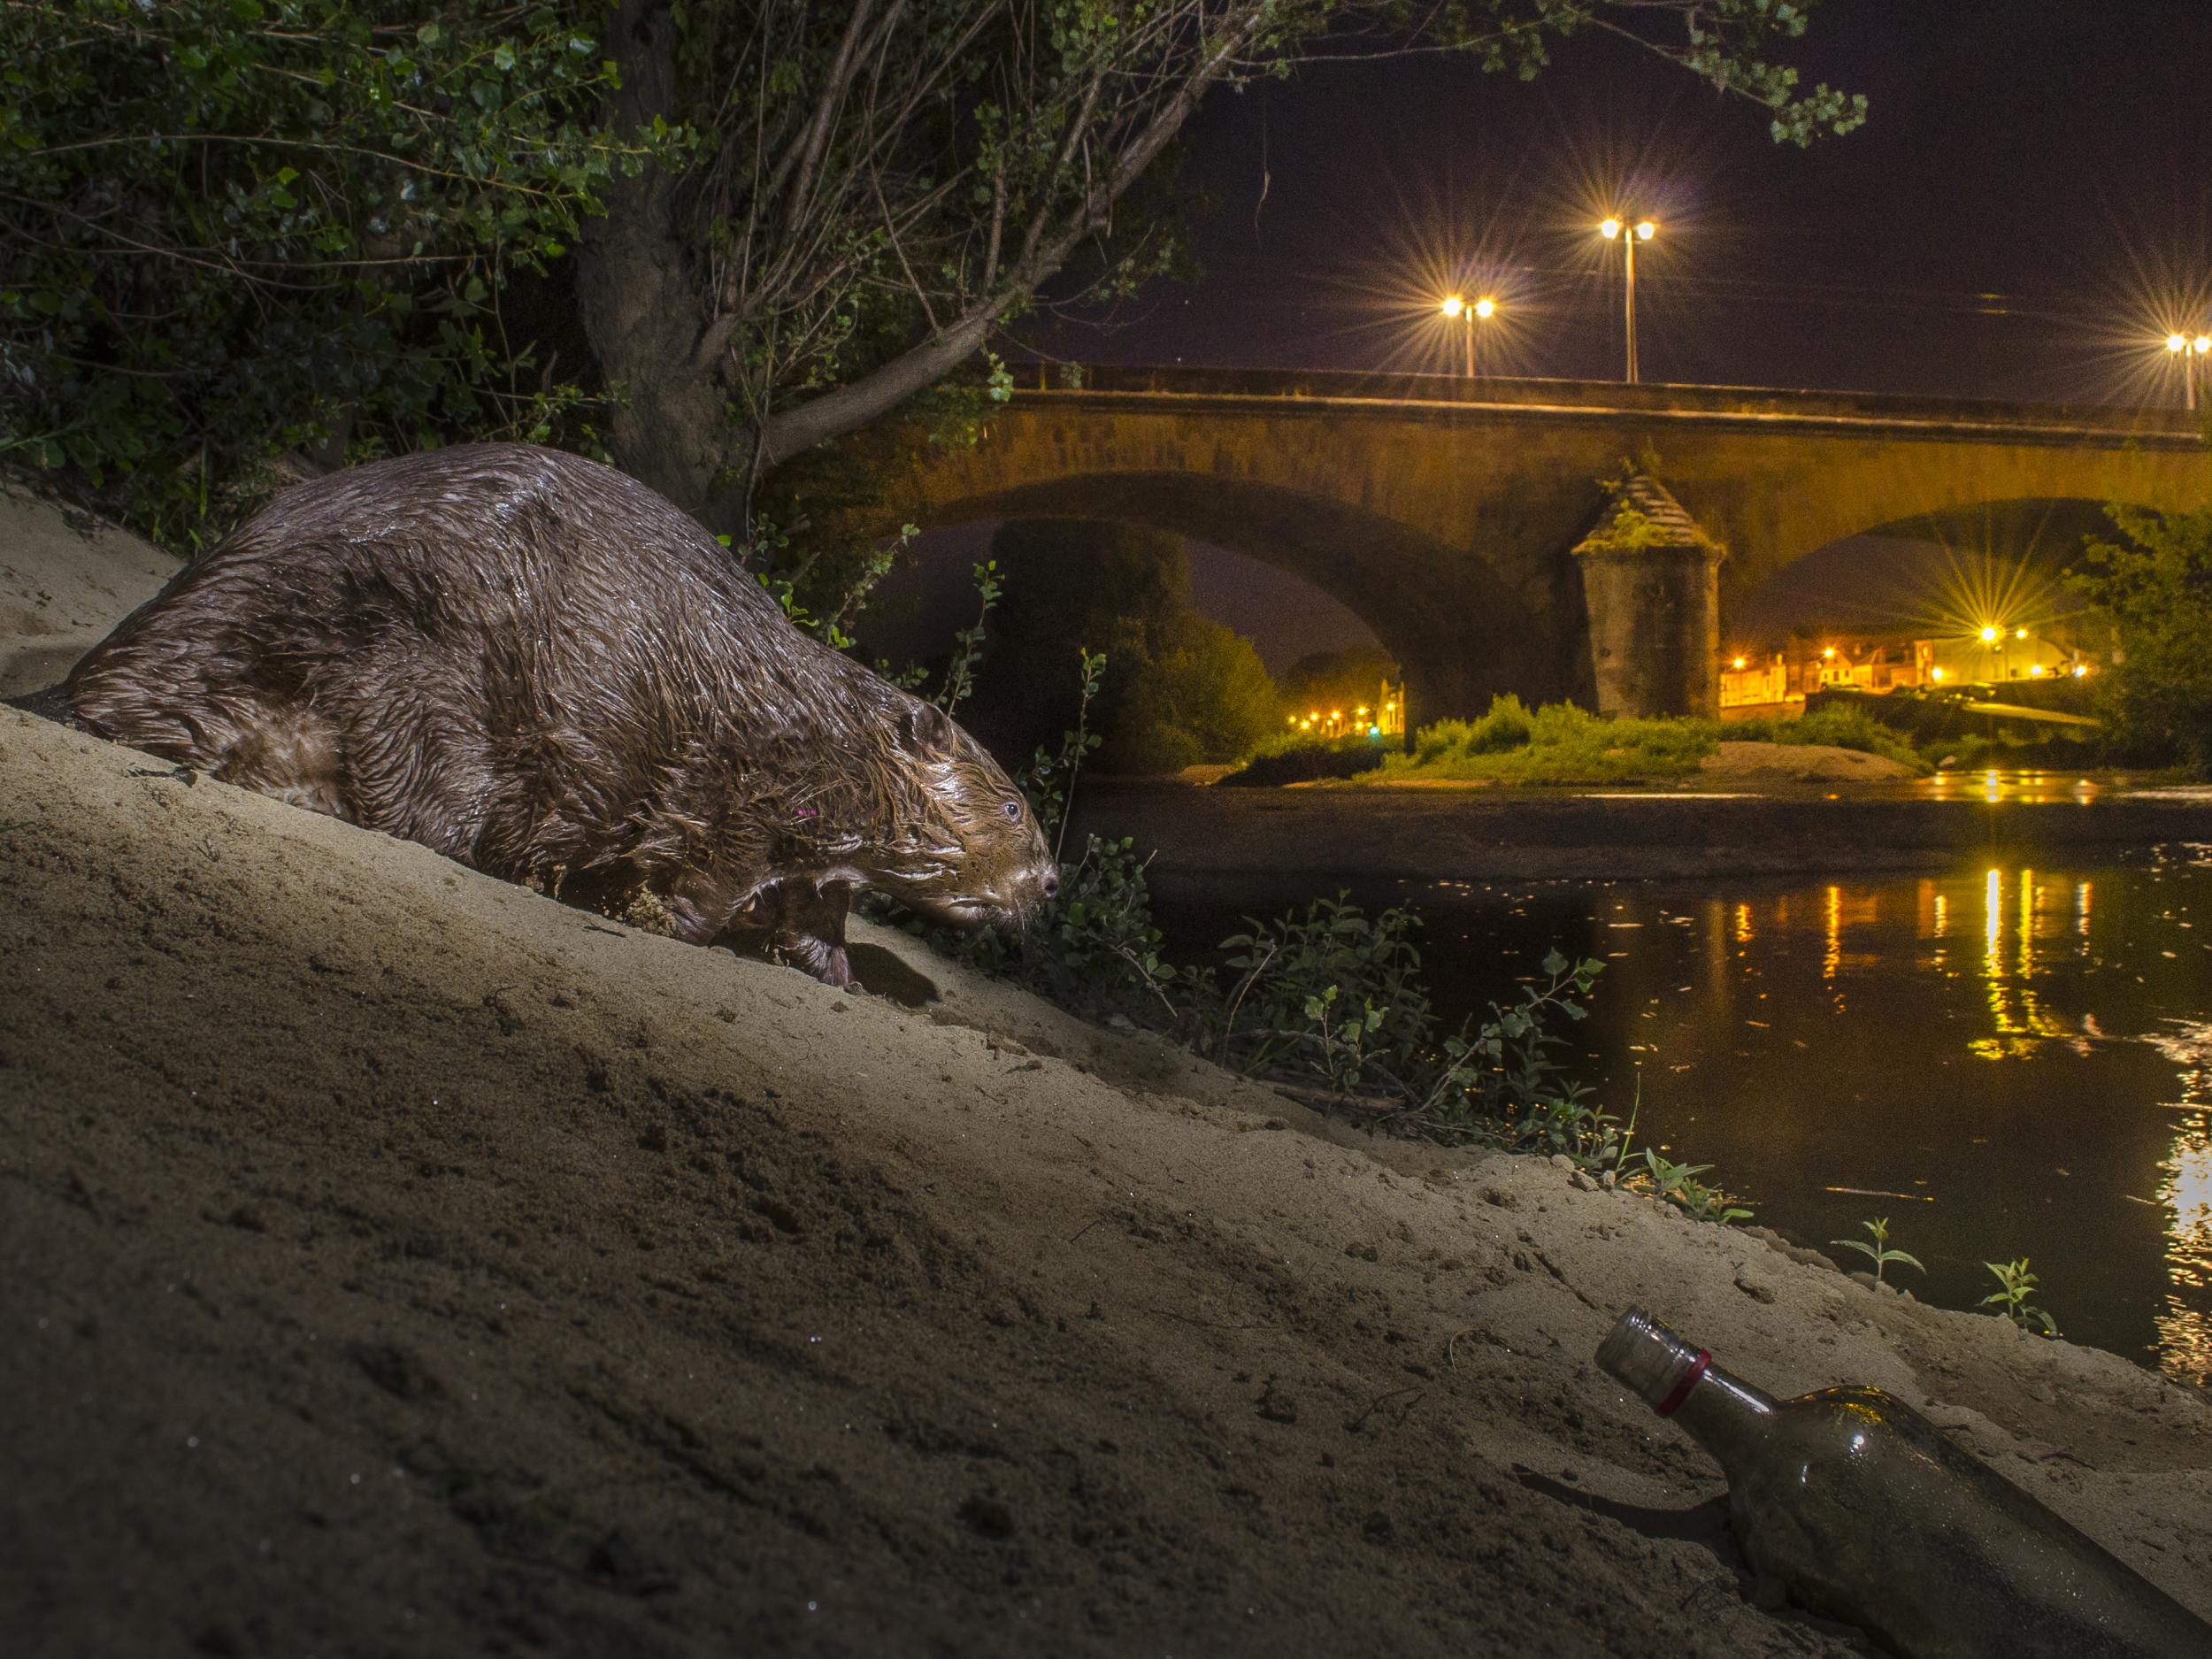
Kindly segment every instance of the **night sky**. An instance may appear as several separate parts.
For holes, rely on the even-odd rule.
[[[2212,111],[2202,72],[2212,10],[2203,0],[1825,0],[1802,47],[1805,77],[1870,95],[1868,125],[1803,150],[1772,142],[1761,112],[1610,39],[1569,42],[1546,73],[1527,84],[1447,58],[1308,66],[1294,80],[1212,95],[1189,127],[1186,178],[1217,199],[1196,239],[1203,280],[1156,287],[1100,327],[1062,327],[1054,342],[1088,360],[1361,369],[1449,367],[1431,312],[1440,288],[1490,288],[1506,306],[1492,359],[1502,372],[1604,379],[1619,373],[1618,251],[1591,229],[1616,204],[1657,219],[1661,232],[1639,257],[1639,327],[1645,379],[2033,399],[2149,402],[2174,392],[2162,335],[2212,321]]]
[[[1805,77],[1870,95],[1869,123],[1805,150],[1772,142],[1762,114],[1614,40],[1573,41],[1529,84],[1446,57],[1305,66],[1293,80],[1212,94],[1187,129],[1184,178],[1215,201],[1196,228],[1199,281],[1155,283],[1137,300],[1106,309],[1064,306],[1026,332],[1048,354],[1091,362],[1449,371],[1458,360],[1433,306],[1446,291],[1494,293],[1503,310],[1481,335],[1485,372],[1610,379],[1621,372],[1618,250],[1594,234],[1595,219],[1617,207],[1656,219],[1660,235],[1640,251],[1638,320],[1644,380],[2139,404],[2178,401],[2167,332],[2212,326],[2212,105],[2201,73],[2212,19],[2207,0],[1825,0],[1799,54]],[[1364,633],[1340,607],[1252,564],[1193,549],[1200,602],[1257,641],[1272,664]],[[930,593],[976,546],[973,536],[941,541],[908,594]]]

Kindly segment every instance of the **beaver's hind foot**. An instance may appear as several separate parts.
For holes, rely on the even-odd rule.
[[[803,879],[780,883],[771,895],[764,895],[764,906],[772,925],[770,955],[776,960],[798,968],[839,989],[852,989],[858,984],[849,969],[845,934],[851,888],[848,882],[828,882],[818,886]]]

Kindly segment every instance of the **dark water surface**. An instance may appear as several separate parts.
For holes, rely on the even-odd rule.
[[[1576,1030],[1584,1079],[1621,1116],[1640,1094],[1638,1138],[1704,1164],[1767,1225],[1855,1266],[1864,1262],[1829,1244],[1886,1215],[1893,1245],[1917,1256],[1928,1271],[1890,1270],[1922,1299],[1965,1309],[1997,1286],[1982,1263],[2028,1256],[2062,1333],[2199,1382],[2212,1381],[2212,852],[2200,847],[2073,868],[1986,860],[1937,876],[1716,879],[1701,885],[1379,883],[1353,895],[1371,909],[1396,902],[1419,913],[1425,972],[1440,1012],[1455,1022],[1533,975],[1548,948],[1606,960],[1590,1018]],[[1156,912],[1175,954],[1188,961],[1252,916],[1303,908],[1311,883],[1156,876]]]

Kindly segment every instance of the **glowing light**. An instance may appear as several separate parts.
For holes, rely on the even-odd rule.
[[[1645,220],[1639,223],[1635,227],[1638,239],[1647,242],[1655,234],[1656,226],[1653,221]],[[2200,351],[2209,349],[2207,344],[2200,343],[2197,349]]]
[[[1458,318],[1465,308],[1465,303],[1459,295],[1453,295],[1447,297],[1441,302],[1440,309],[1445,317],[1455,319]]]
[[[1944,677],[1946,672],[1939,666],[1931,669],[1931,676],[1933,680],[1940,681]]]
[[[2088,672],[2088,664],[2077,663],[2070,671],[2073,677],[2078,679],[2085,677]]]
[[[1746,667],[1746,659],[1740,656],[1732,659],[1732,665],[1735,670],[1741,671]]]
[[[1609,217],[1599,224],[1598,228],[1601,234],[1609,241],[1617,239],[1623,227],[1620,219]]]
[[[2014,638],[2020,640],[2027,639],[2027,631],[2025,626],[2016,628]]]
[[[1985,625],[1979,630],[1979,636],[1984,644],[1993,644],[2001,637],[2001,630],[1993,625]]]
[[[2030,666],[2029,673],[2032,678],[2039,677],[2044,673],[2043,666],[2039,664],[2034,664]]]
[[[2202,355],[2212,352],[2212,335],[2198,334],[2193,342],[2193,348],[2196,354]]]
[[[2165,344],[2170,353],[2178,354],[2188,349],[2189,342],[2185,335],[2177,333],[2168,335]]]
[[[1480,319],[1486,319],[1493,316],[1497,309],[1497,303],[1493,298],[1483,297],[1477,300],[1472,307],[1475,316]]]
[[[1836,654],[1835,649],[1832,646],[1824,648],[1822,654],[1824,659],[1832,659]]]

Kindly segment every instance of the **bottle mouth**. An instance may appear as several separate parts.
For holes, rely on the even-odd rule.
[[[1691,1346],[1644,1310],[1633,1309],[1622,1312],[1594,1356],[1601,1368],[1645,1400],[1659,1416],[1671,1416],[1705,1374],[1711,1362],[1709,1352]]]

